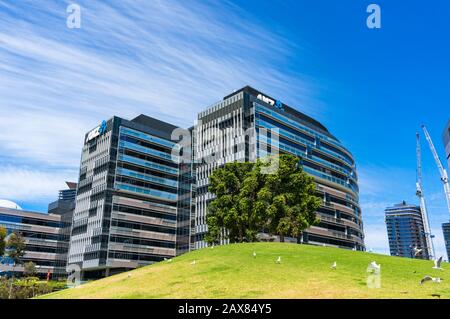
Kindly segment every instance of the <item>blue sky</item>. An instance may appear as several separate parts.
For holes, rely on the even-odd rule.
[[[76,180],[84,133],[113,114],[128,118],[144,113],[184,127],[192,125],[196,113],[236,89],[249,84],[319,120],[350,149],[356,158],[360,180],[360,200],[364,217],[367,248],[382,253],[388,252],[383,210],[388,205],[405,200],[416,203],[415,192],[415,132],[425,123],[443,160],[444,156],[441,134],[449,116],[450,84],[450,43],[448,39],[450,27],[450,1],[363,1],[355,0],[333,1],[173,1],[0,1],[0,198],[14,200],[26,209],[45,211],[47,203],[54,199],[66,180]],[[428,148],[422,140],[424,185],[438,253],[444,254],[441,224],[449,219],[439,175]],[[381,6],[382,29],[373,30],[366,27],[366,6],[375,2]],[[71,2],[81,5],[81,29],[66,28],[66,8]]]

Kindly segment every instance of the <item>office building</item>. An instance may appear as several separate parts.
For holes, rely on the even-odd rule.
[[[52,202],[48,205],[48,214],[54,214],[63,215],[73,213],[75,206],[75,198],[76,194],[77,184],[72,182],[66,182],[68,189],[60,190],[58,198],[56,201]]]
[[[195,142],[193,131],[194,131],[194,127],[192,127],[187,130],[191,145],[187,152],[190,154],[185,154],[190,158],[185,161],[180,160],[179,167],[178,192],[177,218],[176,256],[194,249],[193,241],[195,230],[194,220],[196,188],[195,179],[195,164],[192,146]]]
[[[445,151],[446,158],[449,169],[450,169],[450,119],[449,119],[443,133],[443,140]]]
[[[446,158],[449,170],[450,170],[450,119],[449,119],[445,128],[443,132],[443,140]],[[447,255],[448,260],[450,260],[450,222],[446,223],[443,223],[442,226],[445,243],[446,247]]]
[[[447,260],[449,260],[450,262],[450,222],[446,222],[448,223],[443,223],[442,226],[444,238],[447,255]]]
[[[196,164],[195,229],[194,247],[198,249],[206,246],[204,236],[207,231],[206,219],[208,203],[214,198],[208,191],[209,177],[213,170],[228,162],[239,161],[254,161],[274,152],[295,154],[300,157],[304,171],[313,177],[317,184],[317,195],[323,198],[323,205],[316,211],[321,223],[307,229],[300,238],[286,239],[292,241],[320,245],[326,245],[358,250],[364,250],[363,224],[359,204],[359,190],[355,162],[352,155],[337,138],[332,135],[322,124],[278,100],[247,86],[225,97],[219,102],[199,113],[195,141]]]
[[[86,134],[82,151],[75,210],[73,219],[68,264],[75,264],[81,267],[83,279],[102,277],[173,257],[178,253],[189,251],[191,225],[186,219],[190,219],[191,194],[186,194],[191,190],[192,169],[188,166],[179,167],[179,162],[176,156],[172,157],[172,149],[176,147],[176,142],[171,140],[171,135],[176,127],[172,125],[144,115],[140,115],[130,121],[117,117],[109,119]],[[182,178],[179,183],[180,170]]]
[[[24,270],[23,263],[32,261],[36,266],[37,275],[42,278],[46,278],[48,271],[52,274],[58,274],[62,272],[57,268],[64,262],[64,256],[57,251],[61,244],[60,241],[61,237],[60,233],[62,228],[61,215],[41,213],[12,208],[6,207],[0,207],[0,226],[5,227],[8,233],[16,232],[22,235],[26,243],[24,256],[22,259],[22,263],[13,267],[13,261],[8,257],[0,257],[0,275],[12,275],[13,271],[15,276],[20,276]]]
[[[412,258],[429,259],[429,252],[427,246],[420,206],[408,204],[404,201],[401,203],[385,209],[385,219],[387,228],[390,251],[391,256],[396,256]],[[420,253],[416,254],[414,248],[421,250]]]

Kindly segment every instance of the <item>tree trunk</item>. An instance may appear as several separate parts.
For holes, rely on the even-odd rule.
[[[13,266],[12,276],[10,280],[10,287],[9,292],[8,299],[11,299],[12,292],[12,288],[14,277],[15,262]]]
[[[284,242],[284,235],[280,234],[279,236],[280,238],[280,242]]]

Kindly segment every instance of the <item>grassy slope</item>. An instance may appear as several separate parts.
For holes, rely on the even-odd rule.
[[[46,295],[45,298],[266,298],[433,298],[431,294],[440,294],[442,298],[450,298],[450,268],[448,263],[443,263],[443,271],[432,269],[433,262],[429,261],[407,259],[326,247],[280,243],[251,243],[220,246],[213,249],[207,248],[189,253],[176,258],[171,262],[166,261],[103,279],[74,288]],[[374,260],[380,264],[382,272],[381,289],[368,288],[366,284],[366,269],[369,263]],[[438,276],[445,280],[440,284],[429,282],[421,286],[419,282],[424,275]],[[337,260],[337,270],[331,270],[329,266]],[[274,263],[279,255],[283,259],[281,264]],[[257,258],[252,257],[253,250],[257,252]],[[189,264],[196,259],[196,265]]]

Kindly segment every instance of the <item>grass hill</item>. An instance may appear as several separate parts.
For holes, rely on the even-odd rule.
[[[248,243],[221,246],[194,251],[175,258],[171,261],[165,261],[82,285],[76,288],[67,289],[43,296],[43,298],[222,298],[439,298],[450,298],[450,268],[448,263],[443,263],[444,270],[432,269],[433,261],[408,259],[334,248],[282,243]],[[381,289],[367,288],[366,281],[367,276],[366,269],[371,260],[381,264]],[[427,275],[443,278],[443,283],[428,282],[420,286],[420,279]],[[329,268],[335,260],[338,268],[333,270]],[[281,255],[281,264],[274,262]],[[256,259],[251,255],[256,251]]]

